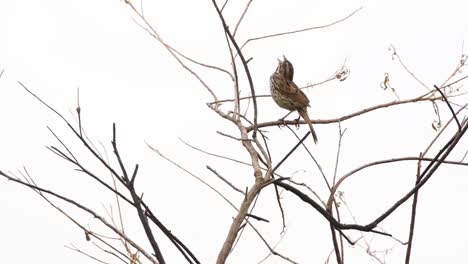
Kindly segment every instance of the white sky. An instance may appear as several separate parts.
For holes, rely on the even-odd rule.
[[[0,80],[0,170],[16,172],[25,166],[38,184],[72,197],[105,214],[103,207],[114,203],[113,197],[102,193],[94,183],[48,151],[44,146],[57,144],[45,126],[50,127],[68,142],[76,152],[84,153],[61,121],[24,91],[16,82],[20,81],[72,121],[76,104],[76,91],[79,86],[84,127],[94,142],[106,145],[110,156],[112,123],[117,122],[118,138],[127,166],[140,163],[141,169],[137,186],[163,222],[196,252],[202,263],[213,263],[235,212],[215,194],[189,176],[155,155],[145,146],[145,140],[180,164],[220,189],[239,204],[240,198],[204,168],[209,165],[243,188],[252,182],[251,171],[232,163],[211,158],[184,145],[178,137],[208,151],[244,160],[248,158],[239,143],[218,135],[216,130],[237,136],[234,126],[221,119],[205,105],[212,99],[205,89],[188,73],[180,67],[164,48],[133,22],[133,15],[122,1],[45,1],[17,0],[0,2],[0,70],[6,70]],[[390,92],[379,88],[385,72],[390,74],[392,85],[403,100],[425,92],[391,55],[388,46],[393,45],[407,66],[427,85],[441,84],[456,66],[463,51],[467,53],[468,19],[468,3],[463,1],[264,1],[254,1],[236,36],[240,44],[252,37],[330,23],[361,7],[361,11],[348,20],[329,28],[254,42],[244,49],[245,55],[254,59],[249,63],[258,94],[268,94],[268,78],[276,66],[276,59],[286,55],[295,65],[295,80],[299,85],[320,82],[335,72],[345,60],[352,73],[345,82],[332,82],[307,90],[312,105],[310,112],[313,119],[329,119],[397,98]],[[0,183],[0,250],[3,263],[96,263],[89,259],[62,246],[72,244],[87,250],[93,250],[81,231],[31,191],[2,179]],[[358,117],[342,124],[347,129],[342,148],[339,175],[371,160],[416,155],[426,147],[436,133],[430,128],[436,117],[429,102],[395,107]],[[468,233],[462,226],[466,219],[467,168],[448,166],[438,172],[421,193],[414,249],[413,263],[459,263],[467,258]],[[166,41],[182,52],[200,61],[230,69],[226,45],[219,20],[210,1],[145,1],[145,14]],[[404,163],[366,170],[344,185],[342,190],[356,220],[365,225],[410,189],[414,179],[414,164]],[[290,194],[286,194],[288,232],[277,250],[301,263],[323,263],[332,247],[327,223],[319,214],[300,203]],[[281,173],[298,181],[305,181],[324,198],[326,190],[316,168],[310,164],[306,151],[300,150],[293,160],[283,166]],[[333,173],[338,135],[337,124],[315,125],[321,143],[310,147],[329,177]],[[257,224],[273,245],[279,241],[281,228],[278,210],[272,190],[266,190],[260,199],[257,213],[273,221],[269,224]],[[230,263],[256,263],[267,253],[261,243],[249,230],[229,259]],[[295,141],[287,130],[270,127],[269,134],[273,159],[276,163]],[[231,84],[226,76],[203,68],[193,68],[210,83],[221,100],[232,96]],[[406,241],[409,203],[380,226],[401,240]],[[389,239],[375,238],[375,250],[394,248],[387,258],[388,263],[402,263],[405,248]],[[263,98],[259,103],[259,122],[275,120],[286,114],[269,100]],[[246,1],[232,1],[226,10],[226,18],[233,28]],[[346,249],[348,263],[371,263],[364,249]],[[97,221],[63,205],[90,226],[98,228]],[[175,255],[174,248],[162,237],[161,244],[168,260]],[[468,144],[465,138],[451,159],[460,160]],[[449,116],[445,104],[438,104],[445,122]],[[92,168],[97,164],[83,153],[82,158]],[[280,259],[272,257],[266,263],[282,263]],[[466,103],[466,96],[458,99],[457,103]],[[177,256],[171,263],[183,263]],[[304,125],[298,134],[307,132]],[[350,232],[354,239],[360,234]],[[246,95],[247,85],[241,89]],[[129,222],[137,224],[132,216]]]

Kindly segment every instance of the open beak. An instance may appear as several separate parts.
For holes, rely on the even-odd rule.
[[[278,62],[277,71],[281,66],[282,62],[279,58],[278,60],[277,58]]]

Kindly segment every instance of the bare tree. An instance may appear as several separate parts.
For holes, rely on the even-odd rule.
[[[306,121],[282,119],[265,121],[259,119],[259,114],[264,110],[258,100],[272,100],[269,94],[259,95],[248,63],[255,57],[244,50],[252,42],[268,39],[272,41],[280,37],[286,38],[296,34],[308,34],[313,30],[333,27],[356,15],[360,9],[345,15],[340,19],[322,26],[312,26],[245,39],[237,38],[243,20],[248,14],[253,1],[247,1],[237,21],[225,14],[230,2],[219,3],[213,0],[212,5],[226,42],[226,57],[230,58],[229,70],[194,59],[176,49],[174,45],[165,41],[143,13],[143,9],[130,0],[126,0],[125,4],[135,17],[135,23],[144,30],[169,53],[185,72],[193,76],[211,97],[210,102],[203,102],[227,124],[233,124],[237,130],[235,135],[217,131],[227,140],[240,145],[249,159],[243,161],[217,154],[184,142],[187,146],[207,155],[227,160],[250,169],[251,184],[241,189],[240,184],[207,164],[206,169],[220,179],[234,193],[243,197],[238,205],[232,197],[182,166],[178,161],[167,156],[149,143],[147,147],[160,157],[200,181],[227,202],[236,212],[224,238],[224,243],[213,248],[217,253],[217,264],[225,263],[244,235],[252,233],[267,250],[263,259],[250,261],[260,263],[273,256],[286,263],[299,263],[297,257],[280,252],[277,247],[281,240],[275,245],[263,234],[259,224],[269,222],[269,218],[258,213],[255,209],[261,193],[269,189],[273,190],[277,199],[266,201],[277,206],[277,218],[281,218],[282,227],[274,230],[282,235],[287,232],[286,215],[288,209],[283,200],[284,196],[293,197],[296,203],[321,216],[328,223],[330,236],[321,239],[331,241],[331,252],[325,262],[345,263],[345,248],[358,245],[376,262],[385,263],[385,255],[372,250],[372,237],[390,239],[406,248],[406,263],[410,263],[417,211],[418,193],[441,166],[467,166],[464,156],[458,160],[448,158],[456,147],[467,153],[466,145],[459,144],[467,129],[465,94],[462,84],[468,76],[461,74],[466,62],[466,55],[462,54],[457,66],[444,82],[434,85],[426,85],[407,67],[393,45],[389,49],[393,58],[425,91],[411,98],[401,98],[393,86],[389,73],[385,73],[380,87],[392,93],[396,99],[389,102],[377,104],[334,118],[324,119],[311,119],[312,123],[337,127],[337,142],[336,159],[330,162],[334,173],[326,173],[317,160],[317,155],[309,151],[311,140],[307,140],[310,134],[299,135],[293,127],[308,123]],[[117,212],[110,212],[105,216],[86,206],[81,202],[60,194],[60,190],[49,190],[45,187],[37,185],[26,168],[15,174],[0,169],[0,175],[16,183],[26,186],[34,191],[82,230],[88,240],[117,263],[173,263],[160,241],[166,238],[188,263],[201,263],[202,256],[198,256],[191,246],[179,238],[176,225],[172,230],[162,221],[155,208],[144,200],[143,192],[148,190],[138,190],[134,183],[141,177],[138,164],[128,166],[120,149],[116,124],[112,126],[111,155],[102,152],[88,136],[82,125],[81,106],[78,95],[75,120],[70,120],[20,81],[18,84],[62,120],[69,132],[77,141],[71,143],[58,136],[52,128],[48,128],[58,145],[48,147],[49,150],[99,185],[101,189],[114,195]],[[416,103],[432,105],[438,120],[432,126],[437,133],[418,156],[396,156],[391,158],[374,160],[358,166],[346,173],[338,174],[342,143],[346,130],[341,124],[372,114],[379,114],[383,110]],[[384,164],[395,166],[402,162],[413,162],[416,166],[414,186],[407,186],[407,192],[380,211],[371,221],[364,222],[355,218],[340,187],[363,171]],[[296,181],[293,176],[281,172],[294,154],[321,174],[326,195],[318,191],[318,187],[307,182]],[[409,216],[407,238],[399,238],[381,228],[381,224],[406,202],[412,202],[412,210]],[[230,80],[232,98],[220,98],[218,88],[210,86],[204,76],[196,72],[199,67],[220,72]],[[69,204],[90,215],[102,223],[106,232],[111,232],[112,237],[104,235],[88,226],[58,205]],[[126,232],[125,219],[122,212],[128,205],[135,212],[147,241],[139,242]],[[279,127],[287,127],[295,139],[295,144],[280,149],[273,145],[267,133]],[[315,84],[306,85],[300,88],[304,90],[330,82],[340,83],[346,81],[351,71],[346,65],[341,65],[328,78]],[[100,164],[100,169],[91,167],[73,150],[78,144],[82,151]],[[103,263],[108,263],[100,256],[95,256],[71,245],[69,248]],[[272,154],[284,153],[276,163]],[[449,115],[439,114],[441,108],[448,109]],[[110,180],[102,174],[101,169],[111,175]],[[356,220],[351,223],[343,218]]]

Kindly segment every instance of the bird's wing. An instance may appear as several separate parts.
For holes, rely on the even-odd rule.
[[[308,106],[309,106],[310,101],[309,100],[303,91],[297,87],[297,86],[294,82],[290,81],[288,81],[287,89],[285,89],[284,93],[290,98],[297,102],[299,107],[304,108]]]

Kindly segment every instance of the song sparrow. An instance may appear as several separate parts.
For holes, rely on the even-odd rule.
[[[282,108],[292,111],[298,111],[299,114],[309,126],[314,142],[317,143],[317,137],[308,115],[307,108],[309,106],[309,100],[306,95],[301,91],[293,81],[294,71],[293,65],[283,55],[283,61],[279,60],[276,70],[270,77],[270,90],[272,97],[276,104]]]

